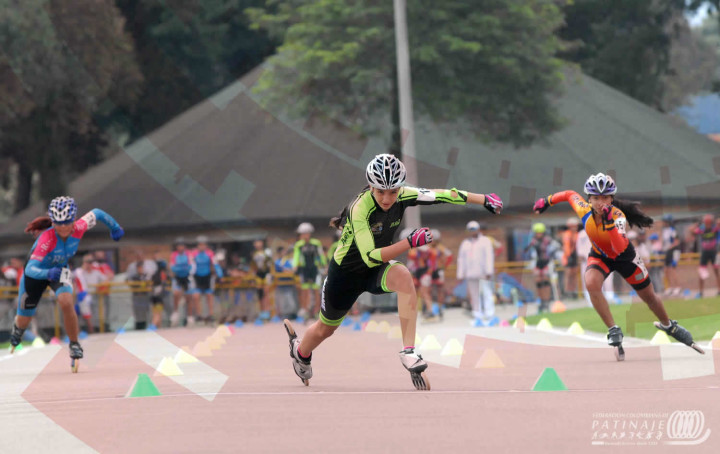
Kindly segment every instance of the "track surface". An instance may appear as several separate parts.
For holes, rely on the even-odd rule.
[[[465,320],[450,320],[436,325],[419,325],[421,338],[433,333],[443,346],[451,338],[465,346],[462,356],[442,356],[439,351],[422,352],[431,362],[428,372],[433,391],[416,392],[397,357],[401,342],[383,333],[356,331],[344,326],[313,354],[314,377],[308,388],[294,375],[288,354],[287,337],[281,324],[239,327],[212,356],[199,358],[203,364],[178,364],[185,373],[181,378],[153,375],[162,355],[151,350],[160,344],[192,347],[214,333],[212,328],[179,329],[93,336],[84,342],[85,356],[78,374],[71,374],[67,346],[25,350],[21,355],[0,358],[0,438],[4,452],[107,453],[341,452],[346,453],[403,452],[573,452],[717,452],[720,447],[720,350],[710,350],[705,358],[683,346],[656,347],[627,339],[626,362],[616,362],[611,349],[590,335],[582,338],[508,328],[468,328]],[[535,382],[546,367],[553,367],[569,391],[532,392]],[[158,397],[125,398],[139,373],[148,374],[163,395]],[[703,415],[702,428],[697,417],[680,428],[667,429],[673,413],[681,410]],[[491,348],[504,367],[488,368],[476,367],[483,354]],[[668,380],[671,362],[683,371],[697,366],[699,376]],[[373,319],[397,325],[397,318],[385,313]],[[129,344],[147,346],[147,352],[124,348]],[[697,443],[689,446],[667,444],[680,441]],[[302,337],[304,326],[295,326]]]

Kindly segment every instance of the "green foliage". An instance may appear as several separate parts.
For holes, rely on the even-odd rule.
[[[695,9],[708,2],[697,0],[688,3],[684,0],[576,0],[565,7],[566,24],[560,31],[561,38],[571,43],[570,48],[561,54],[567,60],[580,64],[584,72],[644,103],[661,110],[669,110],[687,95],[675,85],[673,93],[666,94],[667,84],[674,82],[668,78],[678,71],[687,70],[672,64],[671,53],[672,45],[682,31],[683,12]],[[685,42],[686,48],[692,54],[694,44]]]
[[[111,1],[79,0],[71,5],[61,0],[27,0],[22,2],[0,0],[0,46],[3,50],[0,65],[0,124],[3,134],[0,138],[0,157],[9,158],[20,167],[20,187],[15,209],[20,210],[28,204],[33,169],[40,172],[41,197],[49,198],[63,191],[69,175],[99,160],[106,141],[95,122],[95,116],[111,106],[129,106],[135,101],[142,78],[134,61],[132,40],[123,32],[123,19]]]
[[[555,3],[539,0],[496,0],[480,2],[416,0],[408,3],[408,25],[414,106],[417,114],[445,124],[462,124],[481,137],[524,145],[557,129],[561,123],[552,101],[559,92],[563,80],[562,63],[555,56],[562,47],[562,43],[555,33],[562,23],[561,11]],[[266,8],[253,8],[246,11],[254,27],[265,29],[273,36],[283,40],[277,54],[268,60],[268,69],[261,77],[255,90],[266,107],[297,117],[320,111],[366,132],[376,131],[388,122],[395,102],[393,91],[395,80],[395,40],[392,2],[381,0],[333,0],[297,1],[268,0]]]
[[[132,129],[132,137],[136,138],[153,130],[232,82],[257,65],[274,51],[274,45],[266,33],[251,30],[242,10],[260,4],[263,0],[209,0],[201,2],[190,2],[178,0],[115,0],[127,19],[128,29],[135,41],[138,62],[145,77],[141,98],[131,111],[127,112],[127,127]]]

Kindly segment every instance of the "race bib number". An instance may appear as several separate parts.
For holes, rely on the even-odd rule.
[[[418,188],[418,195],[417,200],[420,202],[432,202],[436,200],[436,194],[434,191],[422,188]]]
[[[642,279],[637,279],[640,281],[648,276],[648,271],[643,262],[640,256],[636,254],[634,260],[633,258],[633,263],[639,268],[642,270]]]
[[[71,288],[72,289],[73,287],[72,280],[72,274],[69,268],[63,268],[61,274],[60,278],[60,282],[63,286],[67,286]]]
[[[615,220],[615,225],[617,229],[620,234],[625,235],[626,233],[626,218],[622,217]]]

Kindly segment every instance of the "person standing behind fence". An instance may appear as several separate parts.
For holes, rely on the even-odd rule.
[[[271,316],[270,313],[270,305],[269,301],[270,293],[271,274],[273,263],[271,255],[269,251],[265,246],[264,240],[255,240],[253,244],[255,249],[251,258],[251,269],[257,278],[257,291],[260,307],[260,312],[258,316],[261,320],[269,320]]]
[[[712,214],[707,214],[703,216],[702,223],[697,223],[690,227],[690,233],[700,239],[700,258],[698,271],[699,279],[699,290],[695,298],[702,298],[704,289],[704,282],[709,276],[708,265],[713,269],[718,290],[718,295],[720,295],[720,273],[718,269],[720,265],[717,260],[718,244],[718,234],[720,234],[720,220],[717,222]]]
[[[144,255],[140,250],[136,254],[136,260],[130,263],[126,271],[126,280],[130,282],[143,283],[145,287],[139,288],[134,288],[132,295],[132,301],[133,315],[135,322],[135,330],[142,330],[146,328],[152,293],[152,280],[153,276],[157,271],[157,265],[155,261],[145,259]]]
[[[453,260],[453,255],[451,250],[441,243],[441,232],[436,229],[432,229],[433,242],[429,244],[430,251],[429,258],[431,281],[431,296],[433,288],[437,297],[433,303],[432,310],[433,314],[443,314],[446,297],[445,280],[445,272],[447,268]]]
[[[194,324],[194,319],[192,315],[192,287],[190,279],[190,275],[192,264],[192,258],[190,254],[186,249],[185,241],[181,236],[175,239],[175,251],[171,254],[170,263],[170,269],[173,277],[172,281],[173,301],[174,309],[171,315],[171,326],[178,326],[180,322],[180,316],[179,311],[181,298],[185,297],[187,320],[187,324]]]
[[[152,284],[151,302],[152,304],[152,325],[156,327],[162,327],[163,312],[165,311],[165,301],[167,293],[165,287],[169,279],[167,262],[161,258],[159,254],[156,254],[155,259],[156,269],[155,273],[151,276]]]
[[[198,321],[204,321],[209,324],[214,324],[214,284],[213,279],[216,274],[214,253],[208,246],[208,241],[207,237],[202,235],[197,237],[197,248],[192,254],[192,261],[191,274],[194,284],[191,290],[193,297],[194,310],[197,315]],[[204,294],[207,307],[207,317],[202,316],[202,307],[201,298]]]
[[[486,324],[494,317],[494,290],[492,285],[494,272],[494,250],[492,240],[480,232],[480,224],[476,221],[469,221],[466,226],[468,237],[463,240],[459,248],[457,262],[457,279],[465,281],[474,319]]]
[[[77,306],[76,311],[86,322],[88,333],[94,333],[94,328],[92,322],[92,305],[94,302],[94,294],[100,284],[107,281],[107,277],[101,272],[93,266],[94,258],[92,254],[85,254],[83,258],[81,267],[75,269],[73,273],[76,279],[77,286],[76,290]],[[104,323],[104,319],[99,322]]]
[[[578,266],[578,256],[576,246],[580,220],[574,217],[568,219],[566,224],[567,228],[562,234],[562,264],[565,269],[564,293],[573,299],[577,296]]]
[[[297,315],[305,319],[309,317],[315,318],[320,308],[320,284],[322,271],[327,264],[323,250],[322,243],[311,236],[314,231],[314,227],[310,223],[304,222],[299,225],[297,231],[299,238],[294,247],[293,266],[300,279],[301,284],[300,309]],[[314,294],[313,301],[311,301],[310,293],[312,289]]]
[[[665,293],[668,296],[680,296],[682,290],[680,287],[677,274],[677,267],[680,257],[680,239],[673,224],[673,219],[672,215],[668,214],[662,217],[662,227],[661,236],[665,258],[665,275],[668,287]]]
[[[538,295],[540,302],[538,313],[544,312],[548,310],[550,301],[552,296],[551,291],[551,281],[553,270],[553,261],[555,254],[560,248],[559,244],[548,235],[546,235],[546,224],[537,222],[532,225],[533,237],[526,249],[526,253],[528,250],[534,263],[533,270],[535,278]]]

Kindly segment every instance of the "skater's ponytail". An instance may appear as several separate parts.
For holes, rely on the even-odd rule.
[[[335,217],[331,218],[330,223],[329,221],[329,226],[336,229],[341,230],[343,229],[347,219],[349,213],[349,209],[352,202],[350,204],[346,205],[340,213]],[[361,195],[371,187],[368,184],[355,199]]]
[[[653,219],[639,209],[640,202],[636,201],[629,201],[618,199],[614,199],[612,204],[623,212],[630,226],[634,226],[642,228],[650,227],[653,223]]]
[[[28,223],[24,231],[33,235],[36,236],[48,228],[52,226],[52,222],[49,216],[42,216],[36,218]]]

